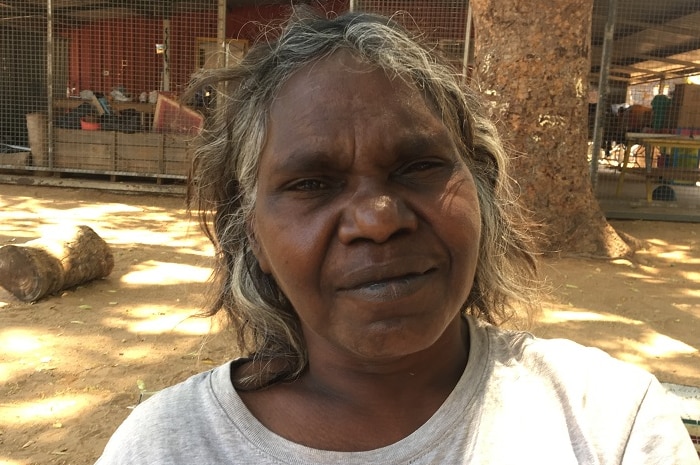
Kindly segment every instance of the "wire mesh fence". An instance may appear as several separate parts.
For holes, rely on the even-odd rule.
[[[206,96],[197,96],[192,105],[184,106],[178,100],[194,72],[203,68],[234,65],[246,52],[249,46],[271,23],[278,23],[292,11],[289,3],[212,0],[121,0],[90,2],[77,2],[73,0],[8,0],[0,3],[0,167],[4,171],[32,171],[37,175],[55,174],[90,175],[113,181],[122,176],[145,181],[181,180],[186,178],[192,151],[191,137],[203,121],[197,106]],[[347,11],[349,2],[341,0],[316,1],[317,8],[328,11]]]
[[[175,100],[193,73],[211,51],[210,44],[215,44],[220,27],[217,0],[199,0],[195,2],[101,2],[84,5],[74,2],[4,2],[0,26],[3,67],[0,136],[3,165],[13,165],[36,171],[66,172],[115,175],[135,175],[162,179],[184,177],[189,154],[188,129],[198,122],[187,118],[196,114],[179,107]]]
[[[291,12],[291,2],[266,2],[210,0],[116,0],[84,3],[71,0],[8,0],[0,4],[0,166],[3,172],[31,171],[36,175],[62,174],[107,176],[109,181],[126,176],[159,181],[186,178],[191,152],[190,136],[201,123],[201,115],[193,108],[183,107],[178,100],[193,73],[202,68],[232,65],[246,53],[248,46],[273,24],[280,24]],[[418,30],[428,31],[436,46],[460,67],[464,53],[465,2],[405,2],[366,5],[389,16],[401,9],[410,12]],[[328,14],[341,13],[352,8],[347,0],[318,0],[310,3]]]
[[[440,53],[455,67],[455,71],[467,75],[469,74],[469,67],[473,61],[473,50],[470,46],[470,41],[466,41],[464,37],[472,37],[472,31],[469,16],[468,2],[463,0],[355,0],[352,4],[353,10],[374,13],[394,18],[422,39],[422,41],[435,47],[436,52]]]
[[[595,1],[593,16],[592,51],[592,87],[590,128],[594,127],[594,112],[601,106],[599,125],[602,137],[600,150],[593,151],[597,165],[597,194],[609,216],[655,216],[673,219],[680,214],[698,218],[696,210],[700,203],[700,11],[700,3],[692,0],[674,0],[663,2],[644,0]],[[606,23],[613,35],[605,41]]]
[[[70,0],[6,0],[0,3],[0,170],[34,171],[34,174],[79,173],[114,177],[129,176],[151,180],[184,179],[191,154],[190,129],[198,125],[197,113],[178,105],[178,98],[193,72],[204,67],[233,65],[262,31],[286,18],[293,2],[240,0],[120,0],[85,2]],[[654,206],[659,210],[700,204],[698,183],[700,124],[700,4],[694,0],[595,0],[592,19],[590,112],[589,125],[593,139],[598,106],[602,109],[600,150],[590,150],[598,198],[605,207]],[[473,39],[478,33],[471,23],[468,0],[315,0],[309,3],[327,12],[366,11],[392,16],[419,34],[455,65],[455,71],[468,76],[474,53]],[[613,26],[613,37],[606,45],[606,26]]]
[[[264,31],[284,20],[290,14],[292,1],[269,2],[210,0],[119,0],[84,3],[71,0],[8,0],[0,5],[0,169],[30,171],[37,175],[69,173],[110,177],[128,176],[161,181],[185,178],[191,153],[190,135],[201,122],[195,109],[182,107],[177,101],[192,74],[200,68],[232,65],[245,54],[248,47]],[[330,15],[355,9],[395,16],[400,10],[402,23],[421,34],[454,64],[456,72],[465,72],[465,40],[467,3],[463,1],[427,1],[351,2],[347,0],[316,0],[308,3]]]

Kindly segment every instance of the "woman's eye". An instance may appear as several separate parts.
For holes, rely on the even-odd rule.
[[[296,191],[300,191],[309,192],[321,190],[328,188],[328,184],[320,180],[316,179],[304,179],[299,181],[298,181],[291,184],[290,189]]]
[[[422,160],[411,163],[406,166],[401,170],[404,174],[419,173],[428,171],[442,167],[446,164],[443,161],[432,159],[428,160]]]
[[[438,166],[437,162],[431,161],[420,161],[422,162],[413,163],[413,164],[409,166],[409,169],[413,171],[424,171]]]

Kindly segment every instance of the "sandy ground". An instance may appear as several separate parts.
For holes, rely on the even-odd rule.
[[[236,354],[229,340],[211,320],[191,317],[201,309],[211,249],[195,223],[187,219],[181,197],[129,195],[77,189],[0,185],[0,245],[22,243],[46,234],[53,225],[88,224],[112,246],[116,266],[110,276],[31,304],[22,303],[0,287],[0,465],[56,464],[92,464],[113,431],[138,401],[141,391],[157,390],[223,362]],[[650,370],[663,381],[700,387],[700,249],[697,224],[627,221],[612,223],[617,228],[645,241],[648,247],[638,253],[634,260],[546,259],[542,267],[553,290],[541,314],[536,317],[531,331],[544,337],[564,337],[601,348],[615,356]]]

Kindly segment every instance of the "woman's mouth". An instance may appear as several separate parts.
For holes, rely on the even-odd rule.
[[[359,282],[350,286],[341,288],[340,292],[349,296],[364,300],[378,301],[397,300],[410,295],[416,292],[422,288],[430,278],[435,269],[428,269],[427,271],[418,273],[410,273],[383,278],[371,279]]]

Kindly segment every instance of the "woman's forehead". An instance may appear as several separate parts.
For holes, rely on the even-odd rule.
[[[367,117],[376,117],[385,111],[387,102],[395,107],[403,106],[414,106],[429,110],[435,117],[442,118],[442,113],[438,110],[434,99],[428,96],[406,76],[385,70],[377,65],[365,62],[350,51],[340,50],[328,56],[305,65],[289,77],[280,87],[269,107],[268,116],[268,127],[276,120],[287,117],[297,124],[316,119],[321,123],[329,116],[343,117],[352,112],[362,112]]]
[[[294,93],[304,89],[310,92],[319,91],[321,87],[330,88],[358,84],[371,80],[384,80],[395,93],[423,93],[416,85],[412,83],[407,74],[383,68],[378,64],[372,63],[360,56],[351,49],[340,49],[326,56],[314,60],[303,65],[284,80],[279,87],[272,105],[281,97],[288,96],[290,88],[294,88]]]

